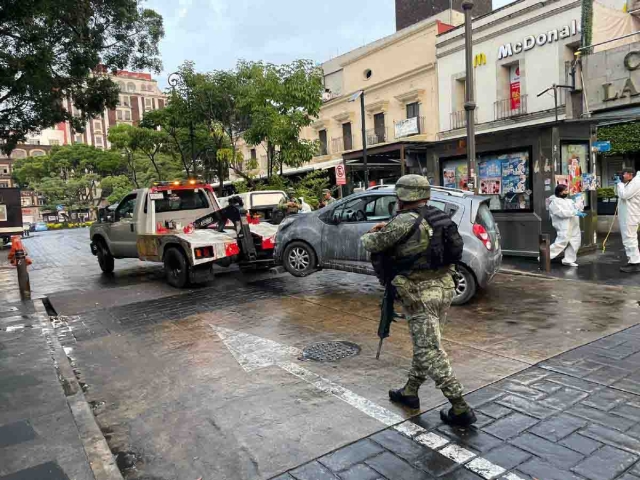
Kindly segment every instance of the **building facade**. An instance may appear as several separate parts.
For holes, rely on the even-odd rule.
[[[477,185],[480,193],[491,198],[490,207],[500,228],[505,253],[538,256],[540,233],[554,233],[546,207],[557,183],[571,180],[572,193],[579,194],[589,214],[582,222],[584,248],[595,248],[595,192],[583,190],[582,179],[596,174],[590,153],[591,123],[580,118],[569,119],[566,112],[575,103],[581,103],[579,75],[575,75],[575,54],[581,46],[581,2],[573,0],[520,0],[473,21],[474,91],[477,107],[475,113],[477,171],[467,171],[465,93],[467,88],[465,74],[464,29],[457,28],[439,36],[437,45],[440,140],[428,152],[428,174],[435,184],[466,189],[468,181]],[[553,85],[563,85],[554,91]]]
[[[360,100],[350,101],[355,92],[363,91],[365,99],[365,135],[368,152],[369,179],[375,183],[395,180],[402,171],[413,169],[419,172],[425,167],[424,143],[436,141],[439,129],[438,116],[438,92],[436,66],[436,41],[438,35],[453,27],[444,20],[452,19],[457,26],[464,20],[461,12],[444,12],[409,27],[390,36],[326,62],[323,66],[326,92],[323,105],[317,119],[300,133],[302,138],[319,142],[320,150],[310,164],[300,169],[283,168],[285,175],[321,168],[330,168],[345,161],[350,187],[364,186],[362,118]],[[256,159],[260,168],[249,173],[260,176],[265,175],[267,164],[266,151],[262,145],[252,146],[240,142],[239,147],[245,159]],[[231,172],[231,181],[240,178]]]

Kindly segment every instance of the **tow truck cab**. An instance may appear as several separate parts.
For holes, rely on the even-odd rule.
[[[215,223],[220,224],[221,208],[211,186],[188,182],[159,183],[150,188],[136,190],[124,197],[114,210],[104,210],[100,212],[99,221],[91,227],[92,252],[97,256],[101,267],[106,272],[113,272],[115,258],[138,258],[143,261],[164,262],[168,283],[181,288],[187,283],[207,280],[212,277],[212,264],[227,266],[234,262],[271,262],[275,227],[271,226],[252,225],[245,236],[241,233],[248,224],[239,222],[228,227],[215,229]],[[253,240],[252,256],[247,259],[241,242],[250,234]]]

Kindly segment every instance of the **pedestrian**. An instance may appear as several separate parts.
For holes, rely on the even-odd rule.
[[[463,387],[454,374],[448,357],[442,346],[440,326],[444,321],[455,294],[455,287],[451,265],[442,265],[433,270],[427,254],[434,230],[421,214],[431,196],[431,188],[427,179],[419,175],[405,175],[396,182],[396,193],[398,200],[398,213],[387,223],[376,224],[361,240],[365,249],[372,253],[390,254],[393,265],[403,265],[392,280],[408,320],[413,346],[413,360],[406,385],[400,389],[389,391],[390,400],[411,408],[420,408],[418,390],[429,376],[453,406],[440,412],[441,418],[447,424],[466,426],[473,424],[476,420],[475,413],[462,397]],[[459,254],[462,250],[461,238],[459,244]],[[417,221],[422,216],[422,222]]]
[[[332,204],[337,201],[336,200],[333,196],[332,198],[331,191],[328,189],[324,189],[323,192],[323,198],[321,202],[320,203],[320,208],[324,208],[324,207]]]
[[[307,203],[304,201],[304,197],[300,197],[299,199],[300,205],[300,213],[310,213],[312,210],[311,206]]]
[[[549,210],[553,227],[556,229],[557,235],[555,242],[550,246],[550,255],[551,259],[557,258],[564,251],[564,257],[561,263],[566,266],[577,267],[577,253],[581,245],[581,234],[579,218],[587,215],[583,212],[579,211],[574,201],[569,196],[569,190],[567,185],[560,184],[556,186],[555,193],[549,204]]]
[[[638,227],[640,223],[640,172],[635,173],[633,169],[625,168],[622,174],[622,180],[616,176],[617,194],[619,199],[618,210],[620,231],[628,260],[628,264],[620,268],[621,271],[627,273],[636,273],[640,272],[640,254],[638,244]]]
[[[295,190],[291,188],[287,190],[287,198],[282,198],[278,204],[278,208],[284,212],[286,216],[297,213],[301,210],[301,205],[299,201],[295,196]]]

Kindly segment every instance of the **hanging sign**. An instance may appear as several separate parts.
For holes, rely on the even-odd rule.
[[[344,165],[338,165],[335,167],[336,185],[346,185],[346,174]]]
[[[519,65],[517,64],[510,67],[510,104],[511,110],[516,110],[520,109],[521,102],[520,85],[520,78]]]

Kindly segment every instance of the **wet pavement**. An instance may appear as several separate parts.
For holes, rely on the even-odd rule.
[[[445,401],[431,384],[421,389],[423,415],[409,424],[403,422],[421,412],[405,411],[388,402],[387,389],[403,385],[411,359],[411,346],[405,321],[394,324],[379,361],[375,360],[381,289],[373,277],[325,271],[300,280],[286,275],[243,275],[233,269],[222,271],[212,284],[180,292],[165,286],[159,266],[130,260],[117,262],[114,276],[101,275],[83,232],[47,232],[26,242],[33,257],[32,283],[37,295],[46,295],[62,318],[57,331],[112,451],[116,454],[126,479],[267,479],[292,471],[281,478],[401,479],[406,478],[498,478],[512,469],[517,478],[553,478],[549,464],[568,478],[616,478],[587,476],[591,455],[581,443],[598,442],[599,455],[618,454],[628,472],[638,454],[588,433],[610,417],[632,422],[621,432],[630,437],[635,425],[628,417],[640,406],[634,397],[635,359],[640,349],[640,333],[625,329],[640,323],[640,287],[500,274],[493,285],[467,306],[454,308],[444,329],[444,343],[456,372],[470,394],[470,402],[483,408],[476,429],[461,436],[436,422],[433,410]],[[361,352],[334,362],[302,360],[302,351],[311,344],[334,341],[354,342]],[[601,409],[607,417],[594,414],[572,432],[555,440],[536,427],[552,417],[585,418],[580,409]],[[608,398],[625,389],[625,396],[608,410],[594,406],[599,398],[583,385],[594,384]],[[537,443],[543,437],[567,449],[574,463],[544,456],[551,446]],[[588,355],[571,350],[620,331],[623,339],[588,348]],[[0,267],[0,300],[12,296],[10,272]],[[516,425],[513,437],[500,433],[503,418]],[[39,258],[57,253],[55,261]],[[537,403],[547,406],[548,416]]]
[[[503,269],[523,272],[531,274],[538,274],[557,278],[590,282],[611,285],[640,286],[640,274],[626,274],[619,271],[620,267],[627,264],[627,259],[621,239],[620,234],[612,234],[605,243],[606,236],[600,236],[598,240],[598,246],[596,250],[579,256],[577,261],[578,267],[569,267],[562,265],[560,258],[553,260],[551,272],[541,271],[539,264],[535,258],[515,257],[505,257],[503,261]]]

